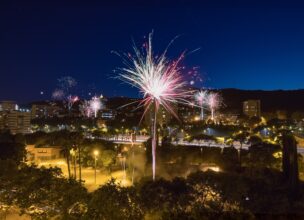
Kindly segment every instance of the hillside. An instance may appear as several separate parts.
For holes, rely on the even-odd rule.
[[[249,99],[257,99],[261,100],[261,107],[262,111],[267,111],[284,110],[289,112],[300,111],[304,111],[304,89],[298,90],[276,90],[272,91],[256,90],[250,90],[228,89],[222,89],[218,90],[223,97],[225,105],[227,110],[233,110],[240,111],[242,108],[242,102]]]

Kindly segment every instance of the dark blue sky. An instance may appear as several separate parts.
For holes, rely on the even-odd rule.
[[[185,49],[192,50],[200,47],[200,50],[186,57],[184,63],[188,68],[199,66],[204,83],[196,83],[196,87],[256,89],[293,89],[304,88],[304,6],[299,3],[266,3],[245,3],[239,4],[235,2],[194,4],[189,1],[178,1],[161,4],[156,3],[152,4],[120,3],[105,4],[97,3],[84,4],[76,1],[72,4],[53,1],[49,3],[22,1],[10,1],[6,3],[0,2],[0,99],[11,99],[21,101],[49,98],[58,78],[68,75],[74,77],[79,83],[79,91],[81,95],[90,91],[111,96],[122,95],[137,96],[137,91],[111,78],[115,76],[112,71],[123,64],[118,56],[111,53],[112,50],[125,52],[131,51],[132,37],[140,46],[150,31],[154,29],[154,46],[156,51],[161,51],[174,36],[180,35],[169,51],[169,56],[176,56]],[[41,96],[39,91],[44,91],[45,95]]]

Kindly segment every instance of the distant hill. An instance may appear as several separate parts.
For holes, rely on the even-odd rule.
[[[222,95],[225,106],[221,109],[225,109],[234,112],[241,113],[242,111],[243,102],[249,99],[257,99],[261,101],[261,108],[262,112],[272,112],[278,110],[284,110],[290,112],[300,111],[304,112],[304,89],[294,90],[274,90],[270,91],[262,90],[244,90],[229,88],[226,89],[212,90],[218,92]],[[127,104],[135,103],[127,106],[131,107],[138,106],[139,99],[128,97],[108,97],[106,103],[107,107],[112,109],[116,109]],[[28,105],[29,107],[33,104],[40,104],[47,103],[44,101],[37,102],[33,102]],[[60,102],[56,103],[60,105]]]
[[[290,112],[300,111],[304,111],[304,89],[296,90],[275,90],[271,91],[259,90],[244,90],[229,88],[226,89],[212,90],[220,93],[223,97],[224,105],[223,109],[239,113],[243,112],[242,111],[243,102],[249,99],[257,99],[261,101],[261,108],[262,112],[272,112],[278,110],[282,110]],[[108,100],[108,104],[110,108],[116,108],[123,105],[133,102],[140,99],[129,98],[127,97],[113,97]]]
[[[107,98],[106,105],[108,108],[113,109],[121,108],[123,106],[138,106],[140,99],[125,97],[110,97],[112,98]]]
[[[304,89],[294,90],[275,90],[271,91],[259,90],[251,90],[229,89],[221,89],[217,90],[222,96],[227,110],[231,110],[240,111],[242,110],[242,102],[251,99],[257,99],[261,101],[261,108],[262,112],[267,112],[279,110],[284,110],[289,112],[300,111],[304,111]]]

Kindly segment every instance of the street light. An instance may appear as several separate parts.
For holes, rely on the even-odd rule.
[[[94,153],[95,165],[95,174],[94,172],[95,176],[95,185],[96,183],[96,175],[97,161],[97,156],[99,155],[99,151],[97,150],[96,150],[92,153]]]
[[[72,163],[73,162],[74,173],[74,177],[76,180],[76,151],[72,148],[70,151],[71,156],[72,155],[73,159]]]

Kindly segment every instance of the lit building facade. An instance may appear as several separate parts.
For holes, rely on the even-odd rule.
[[[116,111],[108,109],[109,110],[103,110],[101,113],[101,118],[105,120],[114,120],[116,116]]]
[[[30,133],[31,131],[31,126],[30,122],[31,118],[31,113],[28,111],[11,111],[6,115],[5,126],[8,130],[9,129],[12,134],[22,133],[23,134]]]
[[[49,146],[39,147],[35,147],[35,145],[28,145],[26,146],[27,156],[27,161],[32,162],[41,162],[49,160],[53,160],[63,158],[61,153],[62,149],[61,147],[57,146]]]
[[[23,134],[30,133],[31,131],[31,123],[30,125],[31,117],[31,112],[27,109],[19,109],[18,105],[13,101],[4,101],[0,102],[0,129],[5,129],[9,130],[12,134],[22,133]]]
[[[1,101],[0,104],[0,111],[8,112],[11,111],[18,110],[18,104],[17,106],[16,102],[12,101]]]
[[[43,103],[34,103],[36,104],[32,104],[31,113],[32,113],[31,115],[32,119],[37,118],[46,118],[53,117],[61,115],[60,114],[63,110],[61,107],[55,104]]]
[[[243,102],[243,114],[249,117],[261,117],[261,107],[260,100],[248,100]]]
[[[166,125],[173,119],[174,115],[166,110],[163,106],[159,106],[159,108],[157,114],[157,123],[162,127]],[[147,126],[150,126],[154,119],[154,110],[152,106],[146,111],[144,118],[145,116],[145,122]],[[172,105],[171,107],[172,111],[176,113],[177,111],[177,105]]]

